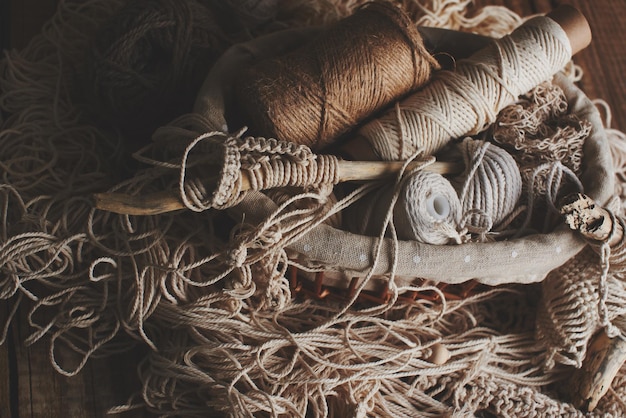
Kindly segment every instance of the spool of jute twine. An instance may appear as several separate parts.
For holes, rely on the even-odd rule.
[[[339,21],[309,43],[283,56],[263,61],[243,72],[238,84],[237,101],[243,124],[248,125],[251,133],[305,144],[317,151],[345,133],[374,112],[399,99],[429,80],[432,68],[437,66],[436,60],[428,54],[416,27],[398,6],[385,3],[371,3],[361,8],[351,16]]]
[[[538,84],[550,78],[567,64],[573,52],[566,31],[554,20],[547,17],[538,17],[528,21],[509,35],[495,41],[469,58],[457,61],[455,71],[440,71],[427,86],[403,100],[379,118],[370,121],[359,130],[359,135],[365,138],[378,157],[387,160],[404,160],[420,149],[426,154],[433,154],[454,138],[477,134],[493,123],[499,111]]]
[[[452,182],[456,189],[462,206],[463,222],[470,232],[485,233],[500,225],[515,209],[522,193],[522,179],[519,168],[513,156],[503,149],[486,141],[476,140],[467,138],[456,146],[461,153],[464,161],[465,171]]]

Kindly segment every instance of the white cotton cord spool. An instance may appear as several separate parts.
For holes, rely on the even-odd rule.
[[[385,184],[375,192],[368,195],[346,209],[343,217],[344,221],[344,228],[354,233],[372,236],[381,236],[385,227],[384,223],[390,211],[392,211],[396,237],[401,240],[412,240],[439,245],[462,242],[463,238],[458,229],[461,212],[461,205],[456,192],[454,188],[448,180],[440,174],[424,171],[416,171],[405,176],[395,188]],[[397,199],[394,205],[393,200],[397,194]]]
[[[457,193],[449,181],[441,175],[424,171],[420,171],[410,175],[405,179],[400,196],[393,209],[394,221],[398,238],[404,240],[415,240],[426,243],[440,245],[451,243],[462,243],[462,237],[458,230],[461,211],[461,205]]]
[[[519,168],[513,157],[505,150],[486,141],[467,138],[456,146],[462,155],[465,167],[465,172],[452,181],[457,189],[462,209],[462,223],[471,233],[486,233],[499,226],[515,209],[522,193],[523,183]]]
[[[453,138],[477,134],[493,123],[498,112],[516,100],[518,96],[549,79],[570,61],[572,50],[567,34],[559,24],[547,17],[538,17],[528,21],[508,36],[495,41],[469,58],[457,62],[455,71],[439,71],[432,81],[421,90],[408,97],[385,114],[363,126],[359,132],[370,144],[379,157],[385,160],[404,160],[421,148],[426,156],[437,152]]]

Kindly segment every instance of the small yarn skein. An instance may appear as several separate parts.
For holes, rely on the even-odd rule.
[[[317,150],[330,143],[376,111],[392,103],[429,80],[432,68],[437,67],[437,62],[426,50],[417,28],[398,6],[386,3],[371,3],[359,9],[352,15],[331,26],[318,37],[299,48],[283,56],[262,61],[242,73],[237,84],[237,110],[242,122],[255,134],[303,144]]]
[[[523,183],[519,168],[514,158],[505,150],[486,141],[466,138],[456,146],[464,159],[465,172],[451,182],[457,191],[461,203],[464,225],[470,232],[479,233],[488,232],[505,220],[515,209],[522,193]]]
[[[367,139],[375,152],[384,160],[404,160],[419,150],[428,155],[435,153],[452,139],[479,133],[494,122],[499,111],[516,100],[518,96],[551,77],[568,63],[571,57],[571,46],[564,30],[550,18],[538,17],[528,21],[509,35],[493,42],[470,57],[457,62],[455,71],[439,71],[428,85],[405,99],[379,118],[368,122],[357,133]]]
[[[430,244],[440,245],[463,242],[458,229],[461,213],[461,206],[457,193],[449,181],[440,174],[424,171],[418,171],[407,176],[402,180],[397,200],[391,209],[395,192],[393,187],[383,186],[371,195],[367,196],[346,209],[343,217],[344,221],[344,227],[351,232],[372,236],[377,236],[381,234],[384,221],[389,211],[393,210],[393,221],[397,237],[402,240],[412,240]]]

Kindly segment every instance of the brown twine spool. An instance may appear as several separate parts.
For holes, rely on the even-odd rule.
[[[87,58],[85,88],[82,93],[95,112],[110,126],[118,128],[129,138],[148,137],[156,128],[165,124],[180,114],[191,111],[196,94],[210,66],[228,45],[226,37],[218,24],[219,20],[211,9],[195,0],[132,0],[99,29]]]
[[[417,28],[399,7],[386,3],[369,3],[352,15],[331,26],[318,37],[302,47],[283,56],[266,60],[243,72],[238,84],[237,99],[243,123],[249,126],[252,133],[305,144],[317,150],[328,144],[370,115],[425,83],[429,79],[432,68],[438,64],[427,52]]]

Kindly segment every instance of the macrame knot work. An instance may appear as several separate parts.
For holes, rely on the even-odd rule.
[[[333,155],[315,155],[307,146],[279,140],[259,137],[240,137],[241,133],[233,136],[218,131],[205,133],[192,140],[183,153],[180,164],[179,193],[186,208],[198,212],[210,209],[224,209],[237,205],[242,199],[245,191],[254,190],[262,190],[285,187],[298,187],[306,189],[315,184],[318,190],[328,193],[330,188],[339,181],[339,158]],[[216,164],[220,167],[218,176],[211,175],[210,166]]]
[[[228,264],[234,267],[241,268],[246,261],[248,255],[247,248],[243,245],[241,245],[229,250],[227,253]]]

